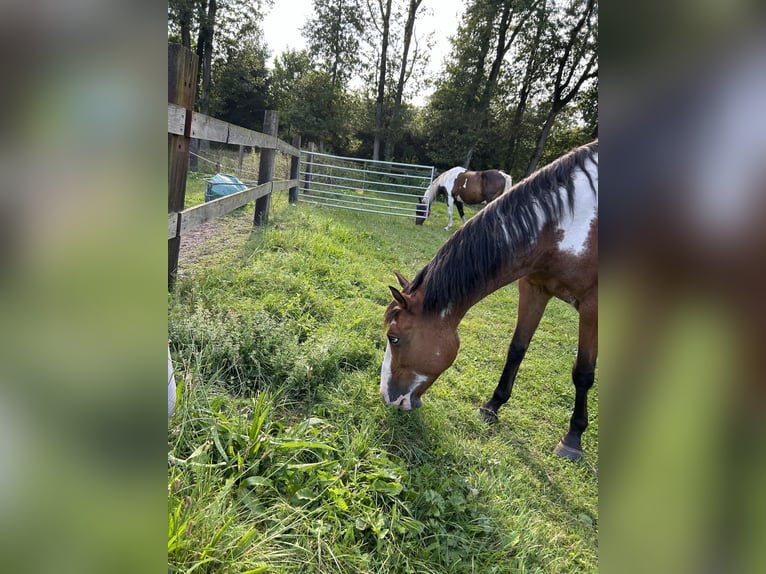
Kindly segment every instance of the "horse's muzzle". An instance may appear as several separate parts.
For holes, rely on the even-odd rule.
[[[389,397],[387,397],[383,392],[381,395],[385,404],[392,407],[396,407],[402,410],[408,411],[414,409],[422,407],[422,401],[420,397],[414,397],[410,391],[406,395],[399,395],[393,400]]]
[[[416,225],[422,225],[429,214],[429,208],[428,204],[423,203],[419,202],[416,208]]]

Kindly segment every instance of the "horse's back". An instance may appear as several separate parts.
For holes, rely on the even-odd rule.
[[[484,192],[484,198],[488,203],[495,200],[507,190],[508,177],[502,172],[498,170],[485,170],[487,171],[480,172],[482,180],[482,185]]]

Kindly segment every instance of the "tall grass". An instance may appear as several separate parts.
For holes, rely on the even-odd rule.
[[[593,572],[597,567],[597,390],[591,391],[591,424],[584,438],[585,460],[572,464],[551,453],[566,428],[574,399],[570,371],[576,348],[577,314],[571,307],[552,301],[521,368],[512,400],[502,409],[498,425],[486,426],[475,408],[490,396],[502,368],[516,313],[517,292],[514,286],[493,294],[470,310],[460,327],[462,346],[457,360],[426,394],[423,409],[405,414],[383,406],[377,389],[384,344],[382,317],[396,269],[410,277],[426,263],[445,239],[446,205],[437,203],[426,226],[416,227],[413,220],[287,204],[284,194],[274,197],[269,226],[186,271],[169,297],[169,332],[180,385],[178,408],[168,424],[168,563],[170,572],[391,573]],[[214,239],[208,249],[217,253]]]

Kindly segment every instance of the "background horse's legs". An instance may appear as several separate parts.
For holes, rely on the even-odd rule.
[[[451,193],[447,193],[448,211],[448,224],[445,228],[445,230],[449,230],[452,226],[452,211],[453,207],[454,199]]]
[[[456,200],[456,206],[461,219],[462,223],[465,224],[464,210],[462,201]]]
[[[491,399],[479,410],[487,422],[497,422],[497,410],[509,400],[516,375],[520,364],[523,359],[531,339],[537,328],[551,295],[539,287],[530,283],[524,276],[519,281],[519,299],[517,324],[508,350],[506,362],[500,379]]]
[[[598,320],[597,295],[595,294],[588,299],[580,303],[579,309],[580,315],[579,337],[577,358],[572,373],[572,378],[575,388],[575,402],[568,433],[561,439],[554,452],[562,457],[575,460],[582,456],[581,436],[588,425],[587,398],[588,393],[594,382],[598,340]]]

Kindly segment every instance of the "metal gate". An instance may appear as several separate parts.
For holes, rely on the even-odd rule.
[[[302,184],[299,202],[336,208],[414,218],[417,203],[434,177],[434,167],[401,163],[343,157],[302,150],[300,176]]]

